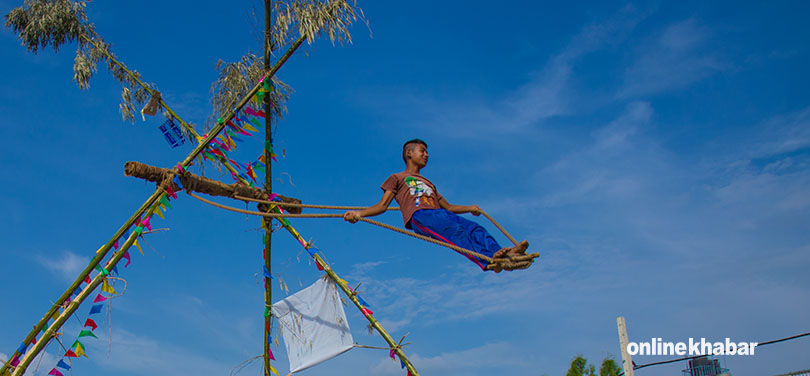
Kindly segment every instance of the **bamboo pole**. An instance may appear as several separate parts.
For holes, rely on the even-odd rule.
[[[23,344],[27,346],[36,337],[59,306],[77,288],[81,282],[90,272],[107,254],[113,245],[134,222],[153,204],[165,193],[159,188],[149,198],[98,252],[78,278],[56,303],[26,337]],[[263,84],[258,82],[240,101],[233,110],[228,110],[205,137],[179,165],[186,168],[218,134],[240,109],[256,94]],[[46,336],[55,333],[69,316],[63,314],[58,317],[65,320],[57,320],[48,329],[49,333],[35,344],[33,348],[27,352],[13,372],[13,376],[21,376],[33,360],[51,339]],[[265,79],[270,79],[299,47],[307,37],[302,35],[287,50],[266,74]],[[10,367],[9,361],[0,368],[0,375],[6,375]],[[83,301],[87,294],[83,296],[71,303],[76,305],[73,310]],[[16,350],[10,355],[10,359],[19,354]],[[124,255],[121,253],[119,259]]]
[[[265,162],[265,190],[272,195],[272,165],[270,156],[267,147],[268,144],[272,146],[272,115],[270,97],[271,99],[270,91],[264,95],[265,129],[265,145],[263,154]],[[272,284],[269,276],[265,276],[265,297],[264,295],[265,306],[269,314],[265,318],[265,325],[263,331],[263,340],[264,350],[263,354],[264,364],[264,372],[265,376],[270,376],[271,370],[270,355],[269,357],[271,343],[270,334],[272,323],[272,311],[270,308],[272,304]],[[265,70],[269,69],[272,50],[272,0],[265,0],[265,29],[264,52],[263,58]],[[264,224],[265,238],[263,253],[264,264],[268,274],[272,273],[271,253],[272,225],[272,219],[268,218],[261,218]],[[272,81],[268,81],[268,84],[272,85]]]
[[[401,348],[373,316],[373,315],[363,310],[363,307],[354,293],[344,283],[322,258],[316,252],[313,256],[314,260],[341,289],[354,304],[363,314],[367,319],[373,328],[377,330],[383,338],[399,357],[412,376],[419,376],[419,374],[402,350]]]

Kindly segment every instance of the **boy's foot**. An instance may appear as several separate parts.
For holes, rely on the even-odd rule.
[[[506,255],[506,257],[510,258],[525,255],[529,244],[527,240],[523,240],[515,246],[509,249]]]
[[[511,252],[512,248],[505,247],[495,252],[492,257],[494,259],[501,258],[505,258],[509,252],[510,250]]]

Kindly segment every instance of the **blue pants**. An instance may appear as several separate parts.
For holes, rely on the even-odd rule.
[[[456,214],[444,209],[422,209],[414,212],[410,222],[414,232],[491,257],[494,253],[502,248],[486,229],[474,222],[463,218]],[[488,263],[480,258],[465,254],[464,255],[484,270]]]

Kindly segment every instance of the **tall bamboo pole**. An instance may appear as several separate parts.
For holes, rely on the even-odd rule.
[[[58,309],[60,304],[66,300],[79,285],[84,278],[106,257],[113,245],[137,220],[150,207],[165,193],[160,187],[147,200],[97,253],[90,263],[71,286],[49,310],[46,314],[26,337],[23,344],[27,346],[45,326],[49,320]],[[46,331],[46,335],[29,350],[21,360],[20,364],[14,369],[13,376],[22,376],[33,359],[44,349],[52,337],[53,333],[57,332],[68,318],[90,293],[83,291],[68,307]],[[232,110],[228,110],[204,138],[180,164],[183,168],[189,166],[192,162],[224,128],[227,122],[231,120],[237,111],[244,107],[250,99],[256,94],[263,84],[259,83],[248,92]],[[302,35],[267,72],[265,79],[270,79],[307,38]],[[118,251],[108,265],[111,267],[117,264],[117,259],[123,256],[123,252]],[[10,367],[9,361],[0,368],[0,375],[6,375]],[[102,281],[97,277],[91,283],[93,289]],[[9,356],[11,358],[19,354],[16,350]]]
[[[271,103],[270,101],[272,90],[264,95],[265,129],[265,145],[264,150],[265,172],[265,190],[272,195],[272,165],[269,151],[267,149],[267,144],[272,145],[272,118]],[[265,306],[268,313],[265,318],[265,325],[263,333],[264,351],[263,355],[264,361],[264,375],[270,376],[271,369],[269,352],[271,344],[270,335],[272,320],[272,283],[269,275],[265,277]],[[272,50],[272,0],[265,0],[265,27],[264,50],[264,66],[266,70],[270,68],[270,61]],[[272,271],[271,258],[272,218],[261,218],[265,225],[265,240],[263,254],[265,267],[270,275]],[[272,85],[272,80],[267,82]]]

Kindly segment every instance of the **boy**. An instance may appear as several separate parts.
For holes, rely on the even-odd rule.
[[[462,218],[456,214],[471,213],[475,216],[480,215],[481,209],[476,205],[464,206],[449,204],[429,180],[420,175],[420,170],[426,166],[428,159],[427,144],[421,139],[411,139],[404,144],[402,156],[406,166],[405,171],[391,175],[380,187],[384,192],[381,202],[360,211],[347,211],[344,215],[344,220],[355,223],[362,217],[374,216],[383,213],[394,198],[400,206],[406,228],[412,229],[416,233],[436,239],[494,258],[518,256],[525,254],[528,244],[526,240],[511,248],[502,248],[492,236],[481,226],[474,222]],[[488,263],[477,257],[464,255],[485,271]],[[496,263],[494,271],[501,272],[500,267]]]

